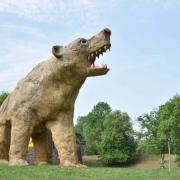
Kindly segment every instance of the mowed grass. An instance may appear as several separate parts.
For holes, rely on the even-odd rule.
[[[84,180],[88,179],[97,180],[179,180],[180,178],[180,170],[178,169],[172,169],[170,172],[166,169],[147,169],[125,168],[104,168],[106,167],[98,168],[61,168],[58,166],[38,166],[16,167],[10,167],[5,165],[1,165],[0,168],[0,180]]]

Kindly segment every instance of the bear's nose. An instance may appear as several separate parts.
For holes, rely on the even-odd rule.
[[[111,35],[111,30],[107,28],[105,28],[104,31],[105,34],[110,35]]]

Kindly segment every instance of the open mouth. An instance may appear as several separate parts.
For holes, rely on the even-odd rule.
[[[103,57],[103,53],[105,53],[108,49],[110,52],[111,46],[111,44],[107,44],[103,46],[95,51],[90,53],[87,58],[88,60],[88,64],[90,68],[106,68],[107,70],[107,66],[106,64],[96,65],[95,64],[96,58],[99,58],[101,54]]]

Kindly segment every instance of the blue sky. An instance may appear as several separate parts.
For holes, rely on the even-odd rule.
[[[111,70],[107,76],[93,78],[89,78],[82,88],[76,103],[75,112],[75,121],[77,116],[87,114],[97,102],[102,101],[109,103],[112,108],[128,112],[132,119],[161,105],[174,95],[180,91],[180,84],[179,80],[180,74],[180,59],[180,0],[107,0],[109,1],[100,0],[0,0],[0,37],[1,41],[0,50],[0,91],[11,91],[15,88],[17,81],[23,77],[38,63],[51,57],[51,47],[56,44],[63,45],[76,38],[81,37],[88,38],[106,27],[112,29],[112,49],[110,53],[105,54],[103,58],[100,58],[99,63],[107,63]]]

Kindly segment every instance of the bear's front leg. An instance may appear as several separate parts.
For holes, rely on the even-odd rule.
[[[12,123],[11,136],[11,140],[9,156],[9,165],[12,166],[21,166],[28,165],[27,161],[26,160],[26,153],[30,137],[30,123],[22,120],[20,120],[13,118]]]
[[[74,130],[73,123],[73,112],[69,112],[63,113],[65,112],[61,113],[60,113],[55,121],[48,122],[47,124],[47,128],[49,128],[52,133],[52,137],[60,158],[60,164],[61,166],[70,167],[85,167],[84,165],[78,164],[76,148],[76,143]]]

